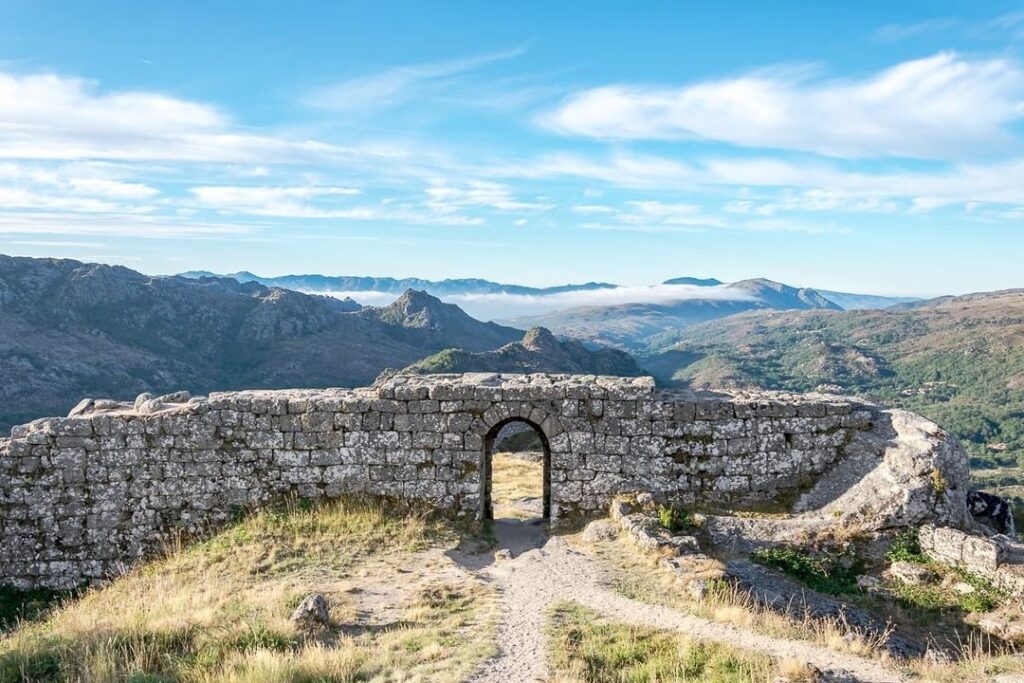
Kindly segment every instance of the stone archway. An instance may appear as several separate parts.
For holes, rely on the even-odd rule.
[[[543,488],[542,501],[542,518],[549,521],[551,517],[551,447],[547,436],[540,425],[528,418],[514,416],[503,419],[492,425],[485,436],[481,467],[481,508],[479,514],[480,519],[494,519],[494,507],[492,499],[493,477],[492,461],[496,442],[499,435],[506,426],[513,424],[523,424],[530,428],[539,438],[542,448],[543,465],[542,484]]]

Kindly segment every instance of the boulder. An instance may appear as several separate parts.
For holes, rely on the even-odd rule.
[[[330,624],[329,606],[326,598],[321,594],[312,594],[304,597],[291,616],[291,621],[297,624],[300,628],[307,629],[321,628]]]
[[[599,519],[589,523],[582,534],[582,539],[586,542],[591,543],[610,540],[615,538],[618,534],[618,526],[612,521],[608,519]]]
[[[95,403],[94,399],[90,398],[84,398],[68,413],[68,417],[75,417],[89,412],[93,407]]]

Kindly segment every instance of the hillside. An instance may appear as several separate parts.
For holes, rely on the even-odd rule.
[[[897,306],[884,311],[756,311],[695,326],[663,338],[660,352],[642,359],[644,366],[663,382],[682,382],[698,386],[758,386],[806,391],[821,387],[837,392],[867,395],[888,404],[906,407],[934,419],[966,441],[976,461],[1014,463],[1024,456],[1024,289],[946,298]]]
[[[680,300],[663,303],[634,303],[610,306],[578,307],[542,315],[512,319],[511,323],[517,327],[543,326],[557,334],[576,338],[589,342],[641,353],[658,342],[661,336],[696,324],[758,309],[801,310],[812,309],[841,310],[839,306],[812,289],[793,287],[764,279],[745,280],[725,285],[714,279],[677,278],[666,282],[671,285],[690,285],[680,295]]]
[[[65,413],[85,395],[129,399],[144,391],[162,393],[182,389],[203,393],[213,389],[294,387],[353,386],[370,383],[386,367],[402,367],[442,349],[456,347],[476,352],[496,348],[521,337],[521,331],[477,320],[429,295],[410,291],[385,308],[360,307],[357,303],[221,278],[152,277],[121,267],[90,264],[69,260],[0,257],[0,429],[41,416]]]
[[[533,328],[527,332],[521,341],[508,344],[496,350],[475,353],[457,349],[448,349],[418,362],[407,368],[406,372],[427,373],[502,372],[513,373],[558,372],[628,376],[637,376],[644,374],[633,357],[626,353],[615,349],[590,350],[577,341],[558,341],[550,331],[543,328]]]

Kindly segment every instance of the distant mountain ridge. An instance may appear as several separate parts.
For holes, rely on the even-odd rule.
[[[242,282],[255,282],[268,286],[280,287],[310,292],[365,292],[400,293],[408,289],[423,291],[436,296],[450,296],[464,294],[550,295],[568,292],[617,288],[615,284],[594,282],[546,287],[534,287],[499,283],[477,278],[451,279],[436,281],[414,278],[347,276],[328,276],[315,274],[262,277],[246,271],[222,275],[218,275],[207,271],[187,271],[179,275],[189,278],[214,277],[226,277]]]
[[[285,288],[312,293],[357,292],[374,292],[398,294],[408,289],[424,291],[440,298],[463,295],[500,294],[531,296],[544,296],[574,292],[617,289],[620,285],[604,282],[592,282],[544,287],[535,287],[501,283],[479,278],[448,279],[437,281],[418,278],[405,278],[358,276],[330,276],[315,274],[262,277],[247,271],[225,274],[219,274],[198,270],[178,274],[186,278],[225,277],[242,282],[255,282],[267,286]],[[895,297],[793,287],[798,292],[815,293],[820,296],[814,307],[830,307],[821,298],[837,305],[844,310],[879,309],[920,300],[914,297]],[[763,278],[748,279],[728,284],[714,277],[704,278],[684,276],[665,280],[662,285],[684,285],[696,287],[755,287],[745,283],[761,283],[765,293],[774,286],[789,287]]]

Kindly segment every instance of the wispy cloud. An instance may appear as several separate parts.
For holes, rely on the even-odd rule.
[[[54,74],[15,75],[0,73],[0,158],[67,160],[78,159],[149,160],[191,162],[219,162],[245,164],[289,163],[387,156],[370,147],[360,148],[342,147],[318,141],[257,132],[238,126],[219,107],[148,91],[105,92],[93,81]]]
[[[517,204],[504,194],[494,191],[473,196],[469,199],[462,197],[448,197],[446,205],[429,193],[434,188],[428,188],[426,201],[419,204],[407,201],[398,202],[387,200],[374,203],[365,202],[358,204],[351,203],[351,198],[362,193],[358,188],[322,186],[257,187],[253,186],[204,186],[191,188],[191,192],[201,207],[227,214],[237,214],[272,218],[363,221],[386,221],[401,223],[461,226],[478,225],[484,222],[482,218],[459,212],[465,206],[482,206],[495,201],[500,209],[503,201]]]
[[[705,81],[681,87],[614,85],[578,92],[539,120],[546,126],[561,133],[613,140],[664,140],[697,139],[723,142],[738,146],[799,150],[840,157],[891,157],[949,158],[1020,147],[1005,127],[1021,117],[1024,94],[1024,74],[1017,63],[1008,59],[971,60],[953,53],[941,53],[931,57],[904,62],[860,80],[815,80],[800,71],[757,72],[731,79]]]
[[[115,213],[92,215],[61,212],[0,212],[0,234],[27,235],[51,235],[106,236],[145,239],[209,239],[252,234],[256,231],[251,225],[204,221],[152,215],[127,215]]]
[[[883,42],[897,42],[924,35],[943,32],[962,25],[961,21],[952,17],[940,17],[907,24],[891,23],[881,26],[873,32],[873,37]]]
[[[460,185],[454,185],[444,181],[437,181],[425,190],[428,197],[426,204],[430,209],[443,214],[450,214],[469,208],[487,208],[502,211],[536,211],[551,208],[548,203],[533,201],[525,201],[517,198],[510,186],[490,181],[472,180]]]
[[[335,111],[370,110],[422,97],[428,93],[436,94],[450,86],[461,76],[494,63],[514,58],[525,51],[526,47],[517,47],[512,49],[460,58],[389,68],[374,74],[348,79],[319,89],[306,98],[306,104],[313,107]]]

